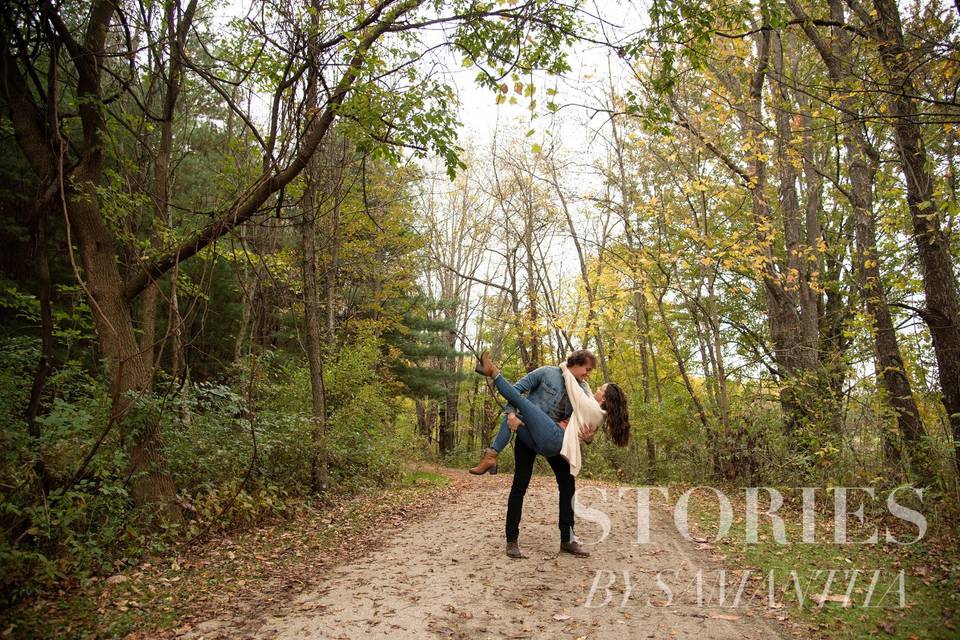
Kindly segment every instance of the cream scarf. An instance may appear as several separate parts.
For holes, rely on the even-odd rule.
[[[607,412],[602,410],[590,391],[585,392],[572,373],[568,369],[566,363],[562,363],[561,368],[567,395],[571,403],[573,411],[566,428],[560,453],[569,463],[571,475],[576,476],[581,468],[581,460],[580,441],[584,432],[590,433],[595,432],[604,419]]]

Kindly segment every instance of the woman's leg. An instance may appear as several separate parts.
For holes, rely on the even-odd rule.
[[[506,415],[502,420],[498,431],[490,447],[499,453],[509,444],[512,433],[507,422]]]
[[[513,432],[509,427],[506,417],[504,417],[490,447],[499,453],[510,443]],[[529,431],[522,428],[516,431],[516,435],[517,439],[521,440],[530,448],[536,451],[537,446],[530,436]]]
[[[538,406],[521,395],[502,375],[498,375],[494,380],[495,385],[500,394],[514,407],[518,409],[524,423],[520,429],[527,429],[529,434],[535,445],[535,450],[542,455],[549,456],[557,455],[562,447],[563,435],[563,430]]]
[[[536,451],[537,446],[533,439],[531,438],[529,430],[521,426],[516,432],[516,438],[514,442],[522,441],[527,447]],[[521,421],[523,418],[521,415],[520,417]]]

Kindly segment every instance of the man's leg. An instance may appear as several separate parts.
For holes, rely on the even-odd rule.
[[[570,467],[568,461],[559,455],[546,458],[556,477],[559,493],[559,524],[561,542],[569,542],[572,538],[574,522],[574,513],[573,502],[575,491],[575,477],[570,474]]]
[[[514,446],[515,468],[512,485],[508,500],[506,519],[506,538],[508,542],[515,541],[519,538],[519,528],[522,512],[524,499],[532,474],[536,453],[520,439],[516,438]]]

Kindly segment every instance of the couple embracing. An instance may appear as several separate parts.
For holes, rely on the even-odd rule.
[[[519,546],[519,527],[525,494],[531,478],[535,457],[539,454],[546,458],[556,477],[559,493],[560,551],[584,557],[589,555],[576,540],[573,532],[575,480],[581,466],[580,443],[591,443],[600,425],[616,445],[623,447],[628,443],[630,427],[628,418],[627,399],[621,388],[613,383],[601,385],[594,394],[586,382],[596,364],[596,357],[588,350],[574,351],[561,366],[542,366],[513,384],[507,381],[485,351],[481,355],[475,371],[492,379],[497,390],[508,403],[498,432],[478,465],[469,471],[473,474],[496,473],[498,454],[509,444],[512,433],[516,433],[515,448],[515,470],[506,513],[506,554],[513,558],[526,558]]]

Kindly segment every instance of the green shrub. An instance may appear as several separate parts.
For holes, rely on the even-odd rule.
[[[328,400],[327,437],[315,444],[310,408],[310,376],[302,361],[272,352],[243,362],[228,379],[181,384],[160,377],[155,393],[138,395],[122,426],[113,425],[78,479],[74,477],[107,425],[110,413],[109,395],[79,363],[67,363],[53,371],[39,424],[41,438],[34,442],[21,418],[29,398],[27,384],[39,354],[36,339],[8,339],[0,345],[0,404],[11,418],[0,434],[0,479],[3,489],[0,516],[4,534],[0,541],[0,587],[11,602],[64,577],[113,572],[115,562],[135,561],[146,552],[162,551],[166,545],[204,531],[241,527],[287,515],[311,494],[311,469],[317,445],[326,447],[331,491],[356,492],[400,481],[404,463],[421,444],[410,427],[398,424],[399,406],[395,385],[382,364],[381,344],[375,333],[360,333],[326,364],[325,378]],[[134,510],[128,493],[126,444],[147,421],[159,421],[165,453],[187,520],[187,526],[158,532],[148,527],[149,513]],[[44,460],[45,488],[37,472],[36,459]]]

